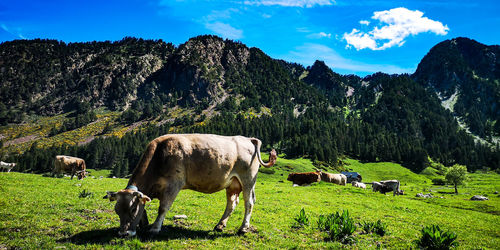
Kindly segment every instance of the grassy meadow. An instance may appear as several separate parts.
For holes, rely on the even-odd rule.
[[[91,171],[91,177],[81,180],[74,179],[45,177],[41,175],[17,173],[0,173],[0,249],[7,248],[88,248],[93,249],[122,248],[241,248],[339,248],[343,247],[363,249],[372,248],[404,249],[415,248],[414,241],[419,238],[421,228],[425,225],[438,224],[442,228],[457,233],[461,249],[494,249],[500,247],[500,197],[495,191],[500,191],[500,175],[492,173],[472,173],[467,186],[459,188],[460,195],[454,195],[452,186],[433,186],[431,180],[424,175],[418,175],[394,163],[361,163],[355,160],[346,159],[347,167],[362,174],[364,182],[387,179],[399,179],[407,195],[395,197],[348,186],[340,186],[322,182],[303,187],[294,187],[286,180],[288,173],[311,171],[315,168],[310,161],[305,159],[286,159],[280,158],[272,170],[259,173],[256,186],[256,201],[251,222],[254,231],[241,237],[236,233],[243,219],[244,207],[242,198],[223,233],[211,231],[224,212],[226,198],[224,191],[209,195],[187,190],[181,191],[166,217],[161,233],[152,237],[141,231],[136,238],[117,238],[119,222],[118,216],[114,212],[114,204],[103,198],[106,190],[116,191],[126,186],[127,179],[107,178],[109,171]],[[337,242],[325,241],[326,234],[318,231],[317,219],[320,214],[328,214],[347,209],[358,225],[355,235],[357,242],[353,245],[343,245]],[[364,233],[359,224],[366,221],[375,221],[379,219],[387,225],[389,233],[384,236]],[[293,228],[294,219],[303,207],[309,217],[310,225],[303,228]],[[156,216],[159,202],[155,200],[147,205],[148,216],[151,224]],[[469,201],[474,194],[488,195],[490,201]],[[436,198],[416,198],[415,193],[432,193]],[[173,215],[184,214],[189,218],[182,220],[174,220]],[[79,197],[83,189],[93,194],[84,198]]]

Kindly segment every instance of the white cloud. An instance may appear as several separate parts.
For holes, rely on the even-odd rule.
[[[381,25],[380,27],[375,27],[367,33],[354,29],[349,33],[344,33],[343,38],[348,44],[347,47],[353,47],[358,50],[367,48],[374,50],[383,50],[395,46],[401,46],[405,43],[405,39],[410,35],[416,35],[425,32],[431,32],[440,35],[446,35],[449,29],[447,25],[443,25],[441,22],[432,20],[426,17],[423,17],[423,12],[417,10],[413,11],[402,7],[389,10],[374,12],[372,19],[378,20]],[[362,20],[360,24],[365,24]]]
[[[322,60],[335,71],[347,73],[356,73],[356,74],[382,72],[390,74],[394,74],[409,73],[414,71],[414,69],[406,69],[394,65],[380,64],[370,64],[345,58],[340,55],[330,47],[324,45],[311,43],[307,43],[298,47],[297,47],[287,55],[281,58],[286,60],[300,63],[307,66],[313,64],[315,60]]]
[[[267,6],[271,6],[276,5],[286,7],[303,7],[310,8],[315,6],[334,5],[336,1],[332,0],[246,0],[243,4],[250,5],[255,5],[259,6],[262,5]]]
[[[358,22],[362,25],[369,25],[370,23],[370,22],[366,20],[362,20]]]
[[[206,23],[205,26],[208,29],[225,38],[232,39],[239,39],[243,38],[243,31],[239,29],[237,29],[228,24],[220,22],[216,22],[214,23]]]
[[[307,38],[317,39],[326,38],[331,38],[331,33],[320,32],[318,33],[314,33],[307,35]]]

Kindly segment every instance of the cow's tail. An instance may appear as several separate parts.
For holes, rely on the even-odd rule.
[[[135,181],[136,177],[141,176],[144,174],[150,162],[153,157],[157,147],[157,143],[154,139],[148,146],[146,150],[141,157],[140,161],[139,162],[134,170],[132,175],[130,179],[129,180],[128,185],[136,185]]]
[[[268,163],[264,163],[261,158],[260,148],[262,143],[261,142],[260,140],[255,138],[251,138],[251,142],[255,145],[255,151],[257,155],[258,160],[260,164],[261,165],[267,168],[268,168],[274,165],[276,161],[277,157],[277,154],[274,148],[270,152],[269,161]]]

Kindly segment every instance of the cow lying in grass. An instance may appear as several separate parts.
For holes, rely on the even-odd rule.
[[[295,185],[308,185],[315,182],[319,182],[321,181],[321,177],[319,172],[307,172],[303,173],[290,173],[288,176],[287,180],[292,182]]]
[[[323,181],[345,186],[347,182],[347,177],[343,174],[333,174],[319,171],[321,177],[321,181]]]
[[[226,188],[227,205],[222,217],[213,230],[222,231],[225,227],[228,219],[239,201],[239,195],[242,191],[245,204],[245,213],[243,221],[238,233],[247,233],[250,228],[250,219],[255,199],[255,185],[259,166],[271,167],[277,159],[276,151],[271,150],[268,164],[263,162],[260,155],[261,141],[255,138],[249,138],[241,136],[224,136],[205,134],[173,134],[161,136],[155,139],[148,145],[133,173],[126,188],[117,192],[108,192],[104,198],[117,202],[114,209],[120,218],[120,226],[119,235],[135,236],[137,226],[143,227],[147,226],[148,221],[144,205],[153,198],[158,198],[160,202],[157,218],[149,231],[153,233],[159,233],[166,214],[181,189],[189,189],[209,194]]]
[[[366,185],[363,183],[356,181],[352,181],[351,183],[353,187],[357,187],[359,188],[366,189]]]

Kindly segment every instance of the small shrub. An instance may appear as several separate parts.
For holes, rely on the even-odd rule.
[[[88,191],[86,190],[88,189],[86,189],[82,190],[79,194],[79,198],[82,198],[93,197],[93,193]]]
[[[375,222],[364,222],[362,226],[364,231],[367,233],[373,233],[383,236],[387,233],[387,229],[385,224],[380,221],[382,220],[378,220]]]
[[[328,240],[333,240],[338,241],[345,244],[352,243],[354,239],[352,235],[356,229],[356,227],[351,217],[350,219],[348,210],[344,210],[341,215],[339,212],[327,215],[320,215],[318,219],[318,227],[320,230],[328,233]]]
[[[305,226],[309,225],[309,218],[306,214],[304,208],[302,208],[299,214],[295,219],[294,217],[295,222],[293,226],[291,227],[297,228],[301,228]]]
[[[460,244],[454,240],[456,240],[457,236],[455,233],[447,231],[446,232],[440,229],[439,225],[430,225],[432,226],[427,226],[422,229],[422,234],[421,238],[417,241],[417,245],[422,249],[449,249],[452,247],[456,247]]]

